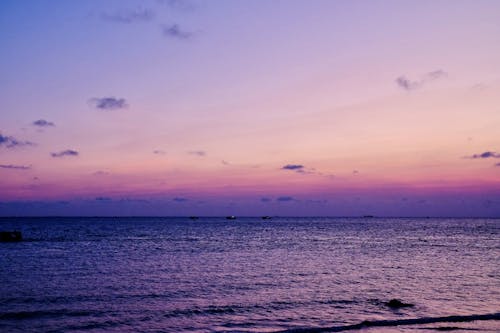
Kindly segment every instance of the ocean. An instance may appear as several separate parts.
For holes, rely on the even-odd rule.
[[[83,217],[79,218],[0,218],[0,230],[20,230],[25,241],[13,243],[0,243],[0,332],[376,332],[435,332],[439,331],[468,332],[500,332],[500,219],[332,218],[238,218],[234,220],[213,217],[194,220],[188,218]],[[393,308],[387,304],[393,298],[411,306]]]

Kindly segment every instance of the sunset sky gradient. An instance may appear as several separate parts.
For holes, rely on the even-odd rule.
[[[500,1],[273,1],[119,0],[113,1],[3,0],[0,9],[0,215],[307,215],[358,216],[368,214],[383,216],[479,216],[500,217]]]

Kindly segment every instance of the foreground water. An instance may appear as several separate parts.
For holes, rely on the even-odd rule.
[[[18,243],[0,243],[0,332],[95,332],[106,331],[127,332],[270,332],[320,328],[340,331],[350,329],[371,332],[423,332],[440,330],[496,332],[500,330],[500,220],[492,219],[274,218],[270,220],[247,218],[228,220],[221,218],[201,218],[197,220],[182,218],[4,218],[0,220],[0,230],[21,230],[26,241]],[[415,306],[392,310],[384,302],[396,297]],[[465,319],[465,324],[440,320],[424,324],[425,318],[452,316]],[[354,326],[367,320],[379,326],[364,328]],[[473,316],[493,314],[493,320],[469,321],[482,318]],[[418,322],[398,327],[408,318],[416,318]]]

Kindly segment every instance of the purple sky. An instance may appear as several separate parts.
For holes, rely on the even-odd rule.
[[[368,214],[387,216],[500,216],[500,1],[276,1],[112,0],[65,1],[53,0],[20,1],[5,0],[0,5],[0,215],[313,215],[356,216]]]

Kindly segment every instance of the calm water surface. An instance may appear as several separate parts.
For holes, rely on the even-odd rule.
[[[291,330],[297,328],[342,327],[368,320],[394,320],[454,315],[480,315],[500,312],[500,219],[482,219],[276,218],[270,220],[243,218],[231,221],[220,218],[202,218],[193,221],[186,218],[2,218],[0,222],[0,230],[21,230],[26,241],[19,243],[0,243],[0,332],[215,332],[271,332]],[[500,332],[500,320],[466,323],[443,323],[383,328],[382,332],[435,332],[438,327],[461,327],[464,333],[472,328],[485,332]],[[396,298],[416,306],[395,310],[388,308],[383,302]],[[379,332],[382,328],[368,328],[366,332]]]

